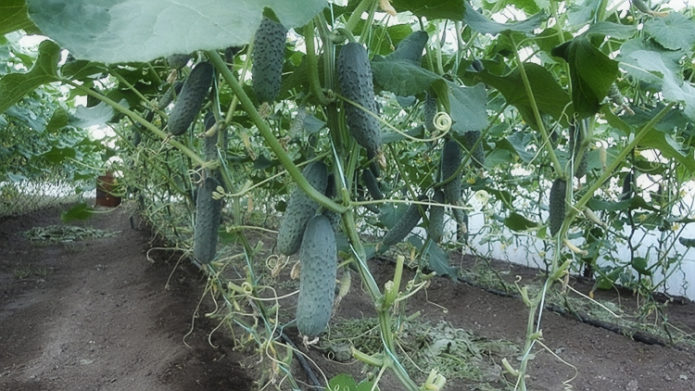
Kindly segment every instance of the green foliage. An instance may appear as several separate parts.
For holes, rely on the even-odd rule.
[[[235,2],[233,7],[223,0],[202,3],[180,4],[164,1],[150,1],[143,9],[143,3],[137,0],[124,0],[96,3],[90,0],[27,0],[29,15],[45,35],[49,36],[71,52],[76,58],[108,63],[151,60],[176,53],[186,53],[202,49],[216,49],[247,44],[261,21],[262,12],[265,7],[272,8],[282,24],[289,28],[303,25],[326,6],[325,0],[302,0],[289,3],[283,0],[266,0],[262,2],[245,0]]]
[[[301,262],[300,289],[296,312],[297,328],[303,335],[312,338],[322,333],[328,325],[332,311],[337,270],[337,253],[335,235],[330,221],[325,215],[317,215],[310,219],[306,226],[301,245],[299,258]]]

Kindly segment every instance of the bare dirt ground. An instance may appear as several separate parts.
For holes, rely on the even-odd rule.
[[[154,264],[147,260],[145,252],[151,244],[149,232],[131,230],[126,211],[122,209],[99,215],[79,224],[119,233],[115,236],[66,244],[37,243],[26,240],[20,233],[32,227],[59,224],[60,209],[54,208],[0,221],[0,386],[3,390],[252,390],[254,372],[239,365],[249,361],[218,333],[214,334],[215,350],[208,344],[207,337],[214,325],[198,319],[193,333],[183,339],[191,327],[191,319],[205,283],[192,267],[177,267],[166,290],[165,285],[177,259],[173,254],[159,253]],[[695,391],[695,355],[692,351],[636,342],[627,337],[546,311],[543,317],[543,342],[551,352],[538,347],[529,369],[529,390],[554,391],[654,390]],[[420,311],[419,318],[434,322],[443,320],[485,338],[503,339],[522,345],[528,312],[518,299],[495,295],[469,285],[436,278],[428,289],[408,300],[404,311],[410,314]],[[351,294],[344,299],[332,321],[332,325],[350,319],[374,316],[373,305],[361,290],[358,276],[353,275]],[[340,362],[329,360],[325,351],[314,346],[305,350],[329,377],[344,371],[362,379],[363,365],[354,361]],[[674,304],[669,308],[680,328],[695,331],[695,304]],[[506,389],[511,378],[504,382],[488,382],[487,387],[462,381],[449,382],[445,390]],[[380,285],[392,278],[393,268],[389,262],[373,261],[369,264]],[[495,265],[504,273],[532,278],[535,272],[503,265]],[[397,391],[403,388],[387,372],[381,385],[381,391]],[[454,256],[453,263],[465,267],[467,260]],[[291,328],[286,328],[298,346],[302,345]],[[629,298],[621,297],[621,305],[629,305]],[[602,293],[602,298],[611,299],[610,293]],[[508,357],[514,366],[516,357]]]
[[[168,260],[160,253],[157,262],[151,264],[144,253],[149,247],[150,234],[131,229],[127,213],[119,209],[96,215],[83,223],[75,223],[118,233],[114,236],[68,243],[43,243],[27,240],[21,233],[33,227],[60,224],[60,208],[51,208],[27,215],[0,220],[0,370],[0,390],[249,390],[252,381],[238,363],[241,357],[222,341],[215,341],[220,347],[214,351],[207,343],[207,324],[196,322],[199,327],[184,342],[203,284],[198,275],[186,267],[176,269],[167,291],[165,285],[176,259]]]

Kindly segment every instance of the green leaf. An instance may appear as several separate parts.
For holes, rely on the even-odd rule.
[[[13,73],[3,76],[0,80],[0,115],[27,94],[43,84],[57,80],[57,64],[60,58],[60,48],[53,42],[49,40],[45,40],[40,43],[38,57],[30,71],[23,73]]]
[[[53,164],[57,164],[62,163],[68,159],[74,159],[76,156],[76,149],[69,147],[64,148],[55,146],[48,151],[40,155],[40,156],[44,158],[49,162]]]
[[[610,36],[619,39],[629,39],[638,31],[634,25],[626,25],[610,22],[603,21],[591,25],[589,29],[584,33],[586,36],[597,35]]]
[[[695,87],[688,82],[683,80],[680,75],[678,70],[673,68],[677,65],[668,59],[661,56],[658,52],[647,50],[637,50],[632,52],[625,58],[626,62],[631,64],[639,69],[652,75],[652,81],[660,81],[663,95],[666,100],[681,103],[685,106],[682,112],[692,120],[695,120]]]
[[[688,238],[680,237],[679,239],[679,243],[686,247],[690,248],[691,247],[695,247],[695,238]]]
[[[92,107],[78,106],[73,117],[70,122],[71,125],[80,128],[86,128],[91,126],[103,124],[109,121],[114,116],[114,111],[112,107],[101,101],[98,105]],[[126,106],[125,101],[121,101],[120,103]]]
[[[53,113],[46,127],[49,132],[53,132],[58,130],[68,125],[70,119],[70,115],[65,109],[61,108],[57,108]]]
[[[513,211],[504,221],[505,226],[514,231],[525,231],[531,229],[538,228],[539,224],[535,222],[528,219],[522,215]]]
[[[40,133],[44,131],[46,126],[45,119],[41,116],[37,116],[37,114],[29,107],[22,106],[18,105],[14,105],[7,109],[4,114],[15,119],[26,126]]]
[[[436,81],[441,79],[440,76],[413,63],[405,60],[392,60],[384,59],[372,61],[372,70],[376,84],[381,88],[385,90],[390,91],[400,96],[407,96],[419,94],[427,89]]]
[[[645,22],[644,27],[644,31],[648,34],[652,36],[652,38],[666,49],[675,50],[683,49],[688,51],[692,49],[695,44],[695,21],[689,19],[685,16],[677,12],[671,12],[664,17],[650,19]]]
[[[569,105],[570,101],[569,95],[563,89],[548,70],[535,63],[525,63],[524,66],[535,101],[541,114],[548,114],[556,120],[563,118],[563,112],[568,115],[572,114],[572,109]],[[480,80],[495,88],[503,94],[507,102],[517,108],[525,121],[534,129],[538,128],[531,106],[531,102],[526,92],[518,69],[506,76],[497,76],[484,71],[479,73]]]
[[[85,203],[79,203],[73,207],[68,210],[61,213],[61,220],[66,223],[71,221],[78,220],[85,220],[92,216],[94,210]]]
[[[405,11],[411,11],[414,15],[431,19],[439,19],[462,20],[465,12],[465,9],[463,0],[430,0],[426,1],[418,0],[392,0],[392,4],[398,12]]]
[[[646,258],[644,257],[634,257],[632,260],[631,265],[639,274],[646,275],[651,275],[651,271],[648,270],[648,263]]]
[[[356,382],[352,376],[348,374],[343,373],[335,376],[329,380],[329,390],[340,390],[351,391],[356,390],[357,386]]]
[[[357,386],[355,390],[358,391],[378,391],[380,390],[378,386],[374,388],[374,382],[375,384],[376,380],[362,380]]]
[[[197,50],[210,50],[247,44],[260,23],[264,7],[270,7],[284,26],[290,28],[303,25],[326,6],[326,0],[237,0],[232,3],[222,0],[212,0],[203,2],[162,0],[111,0],[107,1],[81,0],[27,0],[29,16],[39,27],[44,34],[54,39],[71,52],[76,58],[108,63],[135,61],[146,61],[176,53],[187,53]]]
[[[539,13],[523,21],[508,23],[498,23],[490,20],[475,10],[469,2],[466,2],[465,7],[466,6],[464,20],[474,31],[485,34],[487,33],[495,35],[506,31],[510,31],[526,33],[530,33],[535,29],[539,27],[546,18],[545,14]]]
[[[554,49],[552,54],[561,57],[569,63],[572,86],[572,99],[575,111],[582,118],[595,114],[598,110],[600,103],[608,93],[611,86],[619,74],[617,62],[611,59],[594,47],[586,36],[580,36]]]
[[[620,201],[618,202],[607,201],[594,197],[587,202],[587,207],[594,211],[602,210],[607,211],[612,211],[627,210],[631,205],[631,200]]]
[[[665,157],[676,160],[676,161],[690,170],[695,172],[695,160],[688,153],[688,149],[682,145],[676,140],[668,134],[657,130],[652,130],[641,140],[639,146],[643,148],[651,148],[658,149]]]
[[[457,271],[455,267],[451,267],[448,255],[445,251],[441,249],[438,245],[434,243],[430,243],[427,253],[428,257],[428,265],[431,270],[435,272],[440,276],[448,276],[453,277],[457,276]]]
[[[37,34],[41,32],[38,29],[27,16],[27,8],[24,0],[4,0],[2,5],[0,3],[0,36],[13,31],[21,29],[31,34]]]
[[[488,125],[488,121],[486,108],[487,100],[487,96],[485,88],[483,84],[479,84],[473,87],[469,87],[459,86],[453,83],[449,83],[449,93],[450,115],[453,121],[452,130],[457,134],[461,135],[469,131],[475,131],[484,129]]]

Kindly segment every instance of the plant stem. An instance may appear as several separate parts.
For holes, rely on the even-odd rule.
[[[321,105],[326,105],[329,103],[328,99],[321,89],[319,78],[317,60],[318,62],[315,51],[314,32],[314,24],[312,20],[305,26],[304,31],[309,72],[309,82],[311,90]]]
[[[531,85],[525,70],[524,65],[520,58],[517,45],[513,37],[510,36],[514,47],[515,58],[517,60],[519,72],[523,82],[525,91],[528,97],[534,116],[538,128],[541,133],[543,140],[545,146],[555,170],[556,174],[560,177],[564,177],[564,170],[555,153],[541,117],[539,109],[533,93]]]
[[[314,200],[324,207],[335,212],[342,213],[347,210],[346,206],[339,205],[311,186],[301,172],[293,162],[278,140],[273,134],[267,122],[263,120],[250,99],[218,53],[212,50],[206,52],[208,57],[239,99],[242,107],[257,127],[267,144],[276,155],[278,159],[301,189]]]
[[[62,82],[71,86],[78,90],[96,98],[104,102],[123,114],[128,115],[133,121],[138,123],[149,130],[158,137],[174,147],[190,158],[195,163],[202,166],[206,165],[206,162],[197,154],[192,150],[173,138],[173,137],[147,121],[139,115],[124,106],[97,92],[78,84],[71,80],[65,79],[61,79]]]

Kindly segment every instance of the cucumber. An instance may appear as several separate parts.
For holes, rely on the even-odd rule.
[[[582,157],[581,161],[577,161],[576,158],[578,154],[582,144],[583,140],[583,135],[581,130],[573,121],[569,127],[569,150],[574,160],[574,176],[577,178],[581,178],[586,174],[586,170],[588,165],[587,161],[586,152]]]
[[[563,178],[556,178],[553,183],[550,190],[549,201],[549,225],[551,236],[554,236],[560,229],[565,218],[565,198],[567,183]]]
[[[158,101],[158,109],[161,110],[165,109],[174,99],[174,96],[179,94],[183,86],[184,82],[178,79],[174,84],[169,87],[160,98]]]
[[[190,60],[191,56],[188,54],[172,54],[166,58],[166,61],[170,68],[177,69],[183,68],[188,62]]]
[[[427,93],[425,97],[424,105],[423,109],[424,119],[424,123],[426,130],[430,132],[435,132],[436,128],[434,124],[434,118],[437,112],[437,101],[435,97],[431,94]]]
[[[632,171],[630,171],[624,176],[622,184],[621,200],[628,200],[632,198],[633,196],[633,189],[634,191],[633,182],[633,176],[634,178]]]
[[[384,198],[379,186],[378,182],[376,178],[369,167],[363,170],[362,179],[369,193],[374,200],[380,200]]]
[[[392,60],[404,60],[412,63],[416,65],[420,65],[423,51],[429,38],[427,32],[423,31],[415,31],[402,40],[397,46],[396,50],[387,56],[386,58]]]
[[[462,209],[455,208],[451,210],[457,223],[457,240],[464,243],[468,243],[469,234],[468,225],[469,220],[468,215],[466,211]]]
[[[173,108],[169,116],[169,121],[167,127],[170,133],[174,135],[180,135],[185,132],[198,114],[207,95],[212,82],[214,72],[211,64],[207,62],[201,62],[194,67],[184,84]]]
[[[328,218],[322,215],[317,215],[310,219],[306,226],[301,244],[300,257],[301,268],[299,293],[296,314],[297,327],[300,333],[310,338],[315,337],[323,332],[326,328],[330,319],[334,299],[337,273],[337,251],[335,234]]]
[[[215,256],[218,237],[218,230],[221,220],[222,200],[215,200],[212,196],[213,192],[219,184],[218,180],[211,176],[206,178],[202,185],[198,189],[196,195],[196,210],[194,232],[194,237],[193,256],[199,262],[204,264],[212,261]]]
[[[297,187],[292,193],[278,231],[277,244],[278,249],[282,254],[289,255],[296,253],[300,246],[306,225],[310,218],[314,216],[319,205],[305,193],[301,188]],[[312,187],[321,193],[325,192],[327,185],[327,167],[321,162],[313,162],[305,167],[302,173]]]
[[[432,205],[429,210],[429,220],[428,233],[431,240],[437,243],[441,241],[443,235],[444,229],[444,206],[436,206]],[[432,201],[438,203],[444,203],[444,193],[440,190],[436,190],[433,197]]]
[[[469,131],[464,133],[463,138],[464,145],[465,145],[471,155],[472,164],[479,168],[482,168],[484,164],[485,156],[483,148],[483,141],[477,142],[481,137],[481,131]]]
[[[456,141],[450,139],[445,142],[443,148],[441,158],[441,174],[442,180],[446,180],[452,177],[456,172],[461,164],[462,158],[463,158],[462,151],[459,145]],[[453,179],[445,185],[444,190],[445,198],[450,204],[455,204],[461,199],[461,178],[462,174],[460,171]]]
[[[287,29],[281,24],[271,19],[264,17],[261,22],[255,34],[253,52],[252,79],[253,90],[259,102],[273,102],[279,93],[282,81],[282,70],[284,59],[285,44],[287,35]]]
[[[421,205],[412,203],[392,228],[386,233],[381,242],[381,249],[384,250],[393,245],[402,241],[417,225],[421,219],[420,208],[424,213],[427,209],[427,205]],[[417,199],[422,200],[426,199],[426,197],[422,196]]]
[[[338,57],[337,66],[338,80],[342,93],[348,100],[356,103],[372,113],[377,113],[372,72],[366,49],[360,43],[352,42],[343,46]],[[346,101],[343,105],[348,126],[352,137],[372,155],[376,155],[381,145],[381,133],[378,121],[375,117],[350,103]]]

